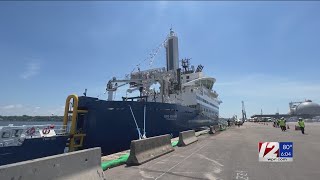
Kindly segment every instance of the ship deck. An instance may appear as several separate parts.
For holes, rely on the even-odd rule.
[[[306,123],[306,135],[302,135],[300,131],[294,131],[294,123],[289,123],[290,129],[285,132],[281,132],[280,128],[275,128],[270,125],[246,122],[242,127],[232,127],[216,135],[203,135],[198,137],[199,141],[186,147],[176,147],[174,152],[170,153],[139,166],[133,166],[129,167],[125,165],[119,166],[108,170],[104,172],[107,179],[123,180],[128,179],[133,179],[137,180],[144,179],[164,179],[168,180],[185,179],[196,179],[200,180],[205,179],[216,180],[243,179],[241,180],[257,179],[262,180],[266,179],[297,180],[305,179],[312,180],[318,180],[320,176],[319,166],[320,162],[320,143],[319,139],[320,135],[320,123]],[[278,141],[293,142],[294,149],[293,154],[293,162],[258,162],[258,141]]]

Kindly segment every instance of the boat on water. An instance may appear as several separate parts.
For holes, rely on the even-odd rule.
[[[219,114],[219,106],[222,102],[218,97],[218,93],[212,89],[216,79],[205,75],[203,71],[204,66],[200,65],[196,67],[190,65],[190,59],[185,58],[179,61],[178,42],[178,37],[174,31],[170,28],[170,32],[163,44],[166,51],[166,67],[151,69],[142,71],[139,69],[130,73],[123,79],[112,78],[106,85],[106,91],[108,98],[104,100],[93,97],[83,96],[71,95],[67,97],[66,102],[63,126],[64,131],[60,136],[54,135],[53,139],[47,147],[43,144],[44,140],[43,133],[39,137],[39,142],[34,141],[37,138],[25,138],[25,144],[27,139],[34,142],[34,148],[44,151],[55,151],[50,154],[55,154],[62,153],[60,145],[64,143],[64,147],[67,147],[67,151],[72,151],[95,147],[100,147],[103,155],[110,154],[124,150],[129,149],[131,141],[166,134],[170,134],[174,137],[178,136],[179,132],[192,129],[196,130],[205,127],[218,124]],[[128,86],[126,94],[138,92],[139,96],[129,96],[127,95],[120,100],[115,100],[115,94],[120,87]],[[51,153],[45,154],[31,156],[30,157],[46,156]],[[0,155],[0,158],[13,158],[6,155]],[[153,87],[155,84],[159,86],[157,90]],[[22,143],[19,148],[25,148]],[[18,153],[21,153],[28,150],[22,150]],[[50,147],[55,145],[58,147]]]
[[[50,125],[49,125],[14,126],[13,125],[5,126],[0,127],[0,166],[13,163],[39,158],[64,153],[69,136],[67,135],[66,130],[63,126]]]

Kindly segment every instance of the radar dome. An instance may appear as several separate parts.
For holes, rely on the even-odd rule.
[[[300,115],[304,114],[307,115],[315,115],[320,114],[320,105],[311,101],[312,100],[308,100],[298,105],[296,108],[295,114]]]

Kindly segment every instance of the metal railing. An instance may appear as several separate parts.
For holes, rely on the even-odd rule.
[[[13,126],[15,125],[4,126],[0,127],[0,147],[7,146],[18,146],[22,144],[24,140],[25,139],[29,139],[42,137],[53,136],[61,135],[65,135],[69,133],[69,129],[67,126],[63,125],[46,124],[44,125],[31,125]]]

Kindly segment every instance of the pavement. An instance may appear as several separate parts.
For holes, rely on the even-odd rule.
[[[123,155],[130,153],[130,150],[126,150],[124,151],[123,151],[116,153],[104,156],[101,157],[101,162],[103,162],[117,159]],[[196,132],[195,133],[195,134],[197,137],[201,135],[206,134],[210,131],[208,130],[204,130]],[[173,138],[172,137],[171,142],[178,141],[179,139],[179,137],[175,137],[177,138]]]
[[[306,135],[302,135],[300,131],[294,131],[294,123],[288,123],[290,127],[286,132],[282,132],[279,128],[272,127],[271,123],[265,125],[256,123],[246,122],[242,127],[232,127],[216,135],[203,135],[198,137],[199,141],[188,146],[184,147],[176,147],[174,152],[165,155],[139,166],[128,166],[124,165],[110,169],[105,171],[106,179],[123,180],[129,179],[134,180],[161,179],[166,180],[189,179],[203,180],[207,179],[212,180],[287,180],[320,180],[320,123],[306,123]],[[293,142],[293,162],[258,162],[258,142],[262,141],[276,141]]]

